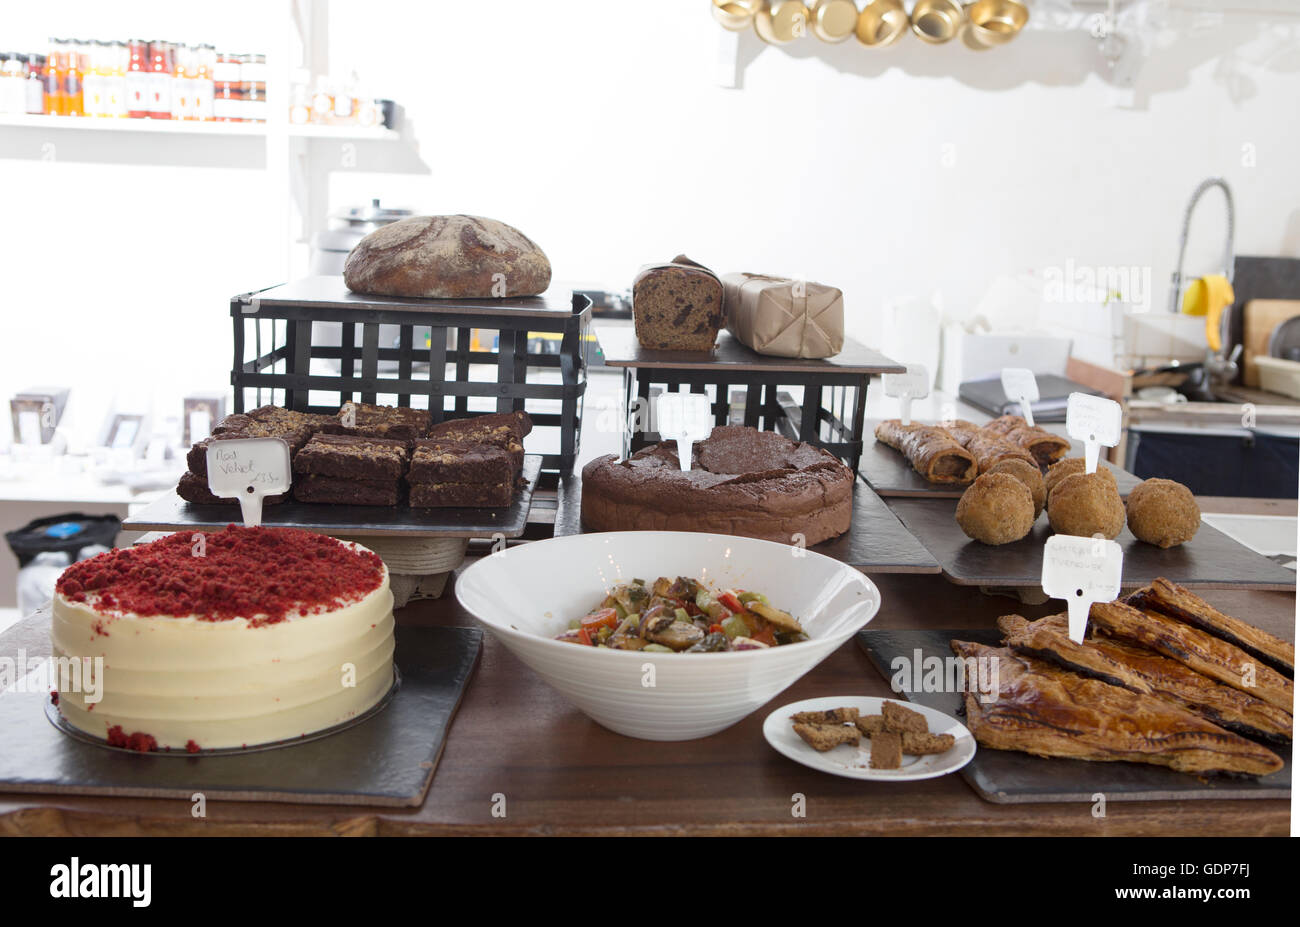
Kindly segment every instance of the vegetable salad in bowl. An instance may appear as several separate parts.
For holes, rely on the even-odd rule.
[[[584,646],[661,653],[689,652],[693,653],[756,650],[808,641],[808,637],[796,617],[771,605],[766,596],[757,592],[731,589],[715,592],[699,581],[680,576],[675,579],[660,577],[652,585],[639,578],[613,588],[591,612],[570,622],[569,627],[555,639]]]

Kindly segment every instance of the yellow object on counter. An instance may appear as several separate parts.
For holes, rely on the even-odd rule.
[[[1224,275],[1216,274],[1198,278],[1186,290],[1183,297],[1182,312],[1188,315],[1206,317],[1206,343],[1212,351],[1218,352],[1222,350],[1221,324],[1224,311],[1234,302],[1235,295],[1231,284]]]
[[[1182,310],[1183,314],[1198,316],[1206,316],[1216,309],[1231,304],[1235,298],[1232,286],[1225,276],[1216,274],[1198,278],[1188,287],[1183,296]]]

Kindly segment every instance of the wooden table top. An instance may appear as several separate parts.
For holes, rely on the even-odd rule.
[[[1091,804],[994,805],[980,800],[958,775],[911,783],[870,783],[837,778],[810,770],[775,753],[761,736],[761,720],[775,707],[795,700],[830,695],[890,695],[887,684],[852,640],[770,703],[727,731],[701,740],[678,743],[641,742],[605,730],[574,709],[488,635],[478,669],[455,720],[425,804],[413,811],[260,803],[207,803],[207,819],[193,819],[189,801],[0,794],[0,834],[153,835],[224,835],[713,834],[717,835],[870,834],[951,835],[1286,835],[1290,826],[1287,800],[1108,803],[1105,818],[1093,818]],[[875,576],[885,604],[873,627],[989,627],[998,615],[1016,611],[1032,618],[1049,612],[924,576]],[[1215,590],[1205,596],[1218,607],[1291,640],[1295,602],[1293,593]],[[474,621],[449,597],[410,605],[397,613],[401,625],[471,625]],[[0,637],[0,656],[46,652],[48,629],[28,619]],[[791,816],[796,796],[804,796],[806,817]],[[499,802],[504,795],[504,817],[492,815]]]
[[[826,359],[801,359],[758,354],[741,343],[725,330],[719,334],[717,346],[712,352],[652,350],[641,347],[632,327],[595,326],[606,366],[657,369],[782,372],[786,373],[813,374],[821,373],[870,375],[905,372],[906,368],[877,351],[847,337],[839,355]]]

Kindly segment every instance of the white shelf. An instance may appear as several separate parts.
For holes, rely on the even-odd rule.
[[[271,131],[269,123],[248,123],[94,117],[6,114],[0,116],[0,127],[32,128],[78,131],[141,132],[151,133],[264,137]],[[364,127],[316,125],[289,125],[286,132],[291,137],[336,139],[341,140],[393,140],[399,138],[399,133],[384,127]]]
[[[376,140],[394,140],[400,137],[397,131],[380,126],[367,128],[357,127],[318,125],[290,125],[287,132],[291,137],[337,139]]]

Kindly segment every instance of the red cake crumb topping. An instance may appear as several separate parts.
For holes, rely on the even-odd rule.
[[[294,613],[303,614],[356,601],[381,586],[384,564],[374,553],[355,551],[330,538],[298,529],[232,526],[208,535],[204,557],[194,556],[189,533],[177,533],[147,545],[113,550],[67,568],[55,587],[62,596],[108,615],[130,613],[141,616],[194,616],[215,621],[246,617],[255,625],[279,623]],[[108,633],[97,625],[96,633]]]
[[[194,740],[191,739],[186,742],[186,752],[192,754],[199,753],[201,749],[199,746]]]
[[[156,751],[158,747],[156,740],[153,736],[142,732],[136,732],[126,736],[120,724],[110,727],[107,733],[107,739],[110,746],[125,748],[143,753]]]
[[[56,707],[59,703],[59,692],[56,690],[51,690],[50,697],[51,703]]]

